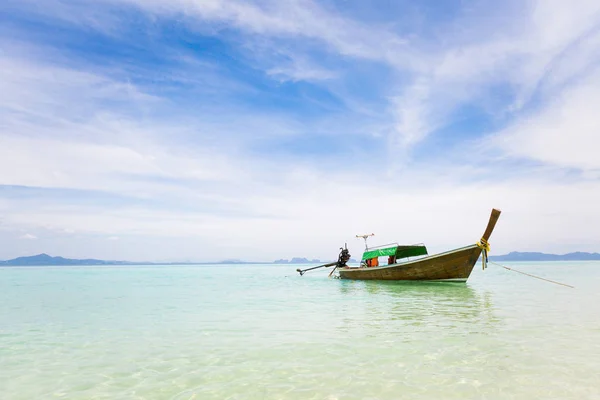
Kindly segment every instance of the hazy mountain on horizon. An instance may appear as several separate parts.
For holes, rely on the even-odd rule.
[[[20,257],[4,261],[0,261],[0,266],[58,266],[81,265],[171,265],[194,264],[269,264],[269,262],[248,262],[240,260],[226,260],[215,262],[189,262],[169,263],[147,262],[137,262],[110,260],[86,259],[71,259],[58,256],[54,257],[44,253],[31,256]],[[574,252],[560,255],[537,252],[511,252],[504,255],[489,256],[490,260],[495,261],[587,261],[600,260],[600,253]],[[295,257],[290,260],[286,259],[275,260],[272,264],[319,264],[327,262],[316,259],[309,259],[301,257]],[[350,262],[356,263],[356,260],[351,259]]]
[[[212,262],[195,262],[191,261],[179,262],[156,262],[142,261],[138,262],[134,261],[107,260],[91,259],[71,259],[58,256],[54,257],[44,253],[36,255],[19,257],[4,261],[0,261],[0,266],[61,266],[78,265],[82,266],[89,265],[188,265],[211,264],[268,264],[268,262],[250,262],[234,259],[227,259],[222,261]]]
[[[552,254],[537,252],[510,252],[509,254],[493,256],[489,256],[489,259],[493,261],[585,261],[600,260],[600,253],[576,252],[569,253],[558,255],[560,254]]]
[[[47,254],[43,253],[38,255],[21,257],[4,261],[0,261],[0,265],[23,266],[40,266],[63,265],[127,265],[132,263],[124,261],[112,261],[92,259],[71,259],[60,257],[53,257]]]

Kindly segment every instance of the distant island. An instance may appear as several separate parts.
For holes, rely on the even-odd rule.
[[[322,260],[316,259],[312,259],[310,260],[306,258],[296,257],[295,257],[290,260],[286,259],[279,259],[272,262],[275,264],[323,264],[332,262],[337,260],[320,261]],[[358,261],[354,259],[350,259],[349,262],[351,263],[355,263]]]
[[[138,262],[111,260],[85,259],[72,259],[61,257],[54,257],[44,253],[38,255],[22,257],[4,261],[0,261],[0,266],[73,266],[128,265],[206,265],[225,264],[229,265],[234,264],[271,264],[271,262],[250,262],[237,259],[229,259],[213,262],[143,262]],[[285,259],[273,261],[274,264],[317,264],[324,263],[317,259],[310,260],[306,258],[295,257],[290,260]]]
[[[318,259],[315,259],[309,260],[306,258],[295,257],[290,260],[286,259],[281,259],[273,261],[274,264],[289,264],[287,263],[296,264],[312,263],[317,264],[322,262]]]
[[[33,255],[35,256],[20,257],[5,261],[0,261],[0,266],[69,266],[120,265],[186,265],[203,264],[201,263],[186,262],[172,263],[138,262],[110,260],[86,259],[72,259],[60,257],[55,257],[45,254]],[[210,263],[211,264],[233,264],[248,263],[237,260],[225,260],[220,262]]]
[[[575,252],[560,255],[556,254],[550,254],[538,252],[512,252],[506,255],[490,256],[489,259],[493,261],[585,261],[600,260],[600,253]]]
[[[134,263],[123,261],[111,261],[92,259],[71,259],[60,257],[53,257],[46,254],[39,254],[39,255],[24,257],[20,257],[5,261],[0,261],[0,266],[4,265],[13,266],[49,266],[56,265],[60,266],[75,265],[130,265]]]
[[[60,257],[54,257],[47,254],[33,255],[35,256],[21,257],[4,261],[0,261],[0,266],[68,266],[135,265],[210,265],[221,264],[225,265],[240,264],[323,264],[335,261],[336,260],[323,261],[316,259],[311,259],[300,257],[296,257],[289,259],[279,259],[272,262],[249,262],[236,259],[231,259],[214,262],[138,262],[109,260],[87,259],[72,259]],[[560,255],[535,252],[512,252],[505,255],[490,256],[489,259],[494,261],[587,261],[600,260],[600,253],[575,252]],[[357,260],[351,258],[350,263],[357,263]]]

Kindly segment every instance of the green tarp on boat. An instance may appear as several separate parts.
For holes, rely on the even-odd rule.
[[[372,249],[366,251],[363,255],[362,260],[370,259],[375,257],[388,256],[394,256],[398,259],[423,255],[427,255],[427,248],[423,245],[398,245],[394,246],[384,248]]]

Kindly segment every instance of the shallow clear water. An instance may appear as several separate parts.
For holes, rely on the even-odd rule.
[[[326,271],[298,276],[294,266],[196,266],[0,268],[0,395],[1,399],[63,398],[76,399],[415,399],[600,399],[600,262],[509,264],[509,266],[576,286],[575,290],[528,278],[493,266],[483,272],[478,265],[467,284],[417,284],[328,280]]]

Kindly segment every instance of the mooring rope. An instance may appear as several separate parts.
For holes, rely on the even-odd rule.
[[[482,251],[482,270],[484,270],[487,268],[488,256],[488,255],[490,251],[490,246],[486,239],[482,237],[478,243],[477,241],[477,245]]]
[[[497,263],[493,261],[489,261],[489,263],[496,265],[505,269],[519,273],[525,275],[542,280],[556,284],[564,286],[571,288],[574,288],[574,286],[554,281],[537,276],[527,273],[511,268],[505,266]]]

